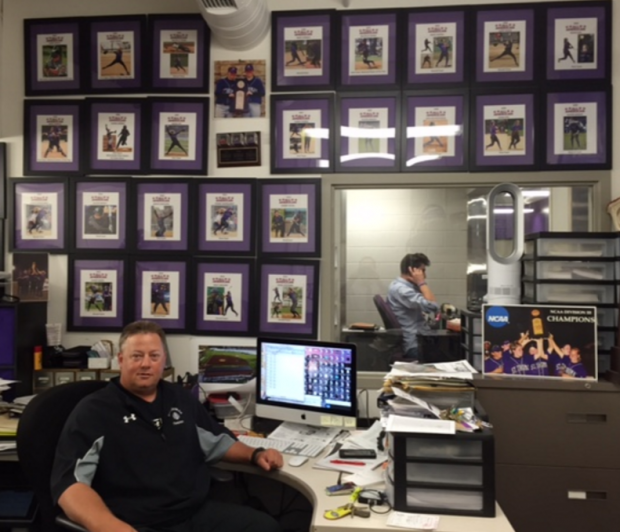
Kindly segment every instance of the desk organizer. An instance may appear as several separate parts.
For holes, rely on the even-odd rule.
[[[389,459],[386,474],[386,491],[391,504],[396,511],[423,513],[433,513],[485,517],[495,517],[495,498],[494,441],[491,429],[486,429],[476,433],[458,433],[454,435],[446,435],[394,432],[389,434]]]

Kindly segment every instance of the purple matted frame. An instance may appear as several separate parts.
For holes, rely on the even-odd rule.
[[[11,224],[9,244],[9,251],[37,251],[55,253],[61,253],[66,252],[68,220],[67,210],[68,184],[66,179],[50,179],[38,178],[34,179],[12,178],[9,182],[9,217]]]
[[[159,324],[168,333],[181,333],[186,331],[187,325],[186,320],[187,296],[187,263],[183,261],[177,261],[172,259],[164,261],[150,261],[136,260],[134,269],[135,273],[134,287],[135,291],[134,320],[148,320]],[[173,284],[174,277],[178,278],[175,291],[171,285],[168,293],[169,301],[153,302],[152,284],[165,283]],[[163,305],[167,303],[168,317],[160,317],[156,312],[159,307],[153,312],[144,312],[145,303],[150,307],[153,303],[161,305],[165,309]],[[145,295],[145,289],[148,285],[148,291]]]
[[[130,100],[114,99],[105,100],[88,99],[87,103],[88,107],[87,115],[90,119],[89,141],[88,174],[108,174],[131,173],[135,175],[143,172],[143,160],[144,152],[142,138],[142,127],[144,118],[143,109],[143,101],[135,99]],[[128,136],[123,135],[123,128],[127,129]],[[106,126],[112,133],[106,134]],[[112,149],[107,145],[111,139]]]
[[[177,180],[172,182],[165,180],[150,181],[136,180],[135,185],[135,196],[137,203],[137,237],[136,248],[141,251],[187,251],[189,243],[188,226],[190,202],[190,190],[189,183]],[[167,233],[171,226],[173,230],[173,237],[165,236],[163,240],[159,240],[155,232],[147,237],[146,232],[153,233],[151,216],[147,216],[147,194],[151,200],[148,212],[152,212],[150,208],[157,208],[159,213],[168,217],[163,219],[163,228]],[[181,231],[177,239],[176,231]],[[157,228],[162,230],[162,225]],[[176,210],[180,210],[177,216]]]
[[[546,75],[548,80],[564,80],[568,79],[581,80],[604,79],[609,77],[611,61],[611,2],[589,2],[578,5],[565,4],[561,7],[548,7],[546,24],[547,42],[547,58]],[[584,32],[591,32],[593,27],[591,22],[585,23],[589,19],[596,19],[596,37],[593,43],[593,57],[581,53],[578,43]],[[568,62],[572,56],[572,61],[569,69],[557,69],[561,61]],[[568,39],[569,43],[572,47],[567,50],[568,55],[564,48],[564,38]],[[593,58],[597,59],[591,68],[583,68],[591,63]]]
[[[486,82],[521,81],[525,82],[533,80],[535,71],[534,59],[535,9],[507,9],[481,10],[477,12],[476,19],[477,30],[476,35],[476,82]],[[492,33],[503,33],[507,32],[514,33],[519,29],[518,24],[524,24],[525,34],[525,59],[520,52],[518,59],[520,64],[485,71],[485,66],[490,67],[489,57],[485,55],[485,45],[492,46],[486,41]],[[492,47],[497,46],[503,52],[503,43],[499,42]],[[490,27],[490,32],[485,29],[487,22]]]
[[[407,86],[414,86],[424,84],[465,83],[465,11],[442,11],[428,12],[412,11],[408,13],[407,66]],[[424,61],[421,55],[426,48],[419,49],[427,39],[434,44],[434,39],[450,38],[451,36],[453,40],[452,50],[448,50],[448,60],[452,61],[452,65],[446,68],[445,63],[440,67],[432,67],[436,54],[433,45],[431,56],[431,69],[423,70]],[[436,64],[439,58],[435,60]]]
[[[271,146],[271,172],[275,174],[282,173],[329,173],[334,171],[333,159],[334,153],[332,140],[334,135],[334,98],[332,94],[319,94],[315,95],[271,95],[271,123],[275,125]],[[315,138],[304,134],[306,124],[312,124],[312,130],[317,133]],[[309,148],[307,152],[305,146],[307,141]]]
[[[26,64],[25,73],[26,77],[25,90],[26,96],[65,95],[83,92],[83,78],[80,64],[81,54],[81,40],[83,32],[79,19],[28,19],[24,21],[24,37]]]
[[[25,100],[24,105],[24,175],[42,175],[59,174],[66,175],[81,175],[83,146],[82,139],[82,102],[74,100]],[[52,138],[56,138],[57,142],[53,142]]]
[[[546,153],[545,162],[547,166],[556,168],[562,165],[583,165],[584,167],[611,168],[611,151],[610,97],[607,91],[592,91],[588,92],[575,92],[551,93],[547,94],[546,129]],[[572,143],[573,147],[576,141],[571,139],[571,124],[574,120],[580,125],[575,127],[577,145],[582,146],[583,140],[587,141],[584,149],[577,148],[574,153],[570,153],[572,149],[565,149],[566,143]],[[595,150],[588,149],[588,141],[592,141],[591,134],[597,134],[594,144]]]
[[[333,29],[333,18],[336,12],[332,10],[319,10],[302,13],[298,12],[272,12],[272,87],[274,92],[283,91],[331,90],[334,86],[334,63],[332,57],[332,48],[336,40]],[[321,41],[321,45],[313,44],[320,47],[319,58],[313,60],[321,66],[311,68],[307,66],[312,60],[308,61],[308,51],[311,57],[316,57],[316,51],[306,49],[301,51],[305,60],[303,68],[291,68],[287,73],[287,66],[290,50],[286,47],[286,42],[305,41],[317,41]],[[290,67],[298,67],[298,64]]]
[[[402,136],[404,144],[403,153],[402,171],[423,171],[438,170],[442,171],[460,169],[465,170],[467,166],[467,137],[468,125],[466,121],[468,105],[468,98],[463,94],[439,95],[404,93],[404,104],[407,110],[407,120]],[[427,130],[430,123],[452,129],[434,137],[432,130]]]
[[[259,263],[259,286],[260,290],[259,303],[259,334],[271,336],[317,338],[317,331],[319,304],[319,261],[282,261],[277,263]],[[300,318],[295,318],[291,311],[292,299],[285,293],[292,288],[297,296],[297,305],[296,310]],[[278,309],[274,309],[275,305],[279,303],[278,298],[281,303]],[[278,289],[277,295],[274,288]]]
[[[189,15],[152,15],[148,17],[152,68],[151,79],[151,91],[156,92],[178,92],[209,93],[210,35],[210,30],[203,17],[199,15]],[[176,45],[177,55],[186,55],[188,63],[185,67],[189,76],[173,75],[181,69],[173,73],[173,53],[164,46],[164,42],[170,42]],[[162,76],[165,66],[162,61],[170,54],[168,76]]]
[[[534,133],[537,126],[535,122],[537,118],[534,93],[512,93],[510,94],[479,94],[474,96],[474,117],[471,128],[472,150],[472,166],[480,170],[489,170],[496,168],[505,170],[522,170],[524,166],[533,167],[536,163],[536,146],[534,142]],[[485,154],[487,143],[492,141],[491,137],[487,138],[491,133],[487,126],[491,127],[490,121],[508,120],[507,125],[512,128],[514,119],[521,119],[520,142],[525,142],[523,155],[513,155],[509,148],[512,136],[503,133],[500,142],[500,154]],[[520,115],[514,106],[525,106],[524,113]],[[485,118],[485,113],[493,118]]]
[[[89,180],[87,181],[79,181],[74,184],[75,189],[73,203],[75,207],[74,240],[75,250],[120,250],[127,249],[128,206],[129,184],[128,180],[103,181],[99,180]],[[86,214],[88,210],[88,216],[96,216],[95,210],[101,212],[107,208],[112,214],[109,225],[109,233],[100,233],[95,230],[91,233],[87,233],[87,226],[88,220]],[[118,204],[114,201],[118,196]]]
[[[259,253],[263,255],[287,255],[305,257],[321,257],[321,179],[302,179],[289,181],[261,179],[259,183],[259,197],[260,207],[259,232],[260,246]],[[298,230],[294,232],[294,218],[298,212],[301,213]],[[279,214],[283,219],[274,219]]]
[[[386,171],[391,172],[400,171],[400,139],[396,138],[400,131],[400,93],[392,92],[373,96],[367,96],[361,93],[357,94],[339,94],[337,102],[336,153],[335,167],[337,172],[347,171],[351,169],[360,172]],[[381,132],[379,138],[369,138],[371,142],[370,150],[374,150],[377,142],[379,146],[377,153],[381,156],[373,156],[374,151],[370,151],[367,156],[363,151],[354,150],[356,141],[358,150],[362,141],[367,142],[368,138],[354,136],[357,132],[361,133],[365,129],[359,126],[362,121],[375,122],[387,119],[387,123],[375,130],[384,131],[387,135],[386,139]],[[358,124],[353,125],[350,121],[350,116],[352,112],[358,113]],[[382,142],[386,144],[381,147]]]
[[[88,75],[90,93],[115,93],[144,92],[147,69],[147,65],[143,59],[146,30],[146,16],[142,15],[132,16],[96,17],[90,20],[88,28],[90,42],[89,51],[90,67]],[[128,71],[117,69],[118,74],[111,75],[109,79],[100,79],[100,67],[102,72],[115,62],[121,66],[125,65]],[[129,57],[124,51],[121,63],[113,50],[105,47],[107,46],[116,47],[118,42],[129,43],[130,48]],[[102,54],[102,50],[109,50]]]
[[[193,332],[200,335],[222,335],[231,334],[247,336],[253,336],[255,332],[255,298],[254,294],[255,264],[254,260],[226,260],[199,260],[195,262],[194,270],[195,274],[196,300],[195,313],[196,317]],[[220,317],[210,307],[211,313],[207,307],[207,280],[214,283],[213,287],[221,288],[226,292],[230,290],[233,300],[234,307],[239,316],[234,316],[233,312]],[[226,310],[226,301],[224,296],[223,309]],[[208,320],[206,316],[213,316]]]
[[[396,12],[376,11],[355,12],[339,11],[340,17],[340,37],[341,41],[339,53],[341,58],[338,85],[339,89],[359,90],[365,87],[380,87],[384,89],[397,88],[400,81],[400,74],[398,70],[400,63],[399,58],[397,13]],[[359,70],[360,74],[352,74],[351,62],[356,60],[355,44],[351,45],[351,39],[357,40],[380,37],[388,40],[387,46],[383,43],[382,60],[381,73],[365,74],[374,70],[368,66],[368,70]],[[383,64],[386,50],[388,57],[387,65]],[[370,55],[369,60],[377,55]]]
[[[118,257],[110,257],[106,260],[90,260],[80,256],[69,256],[69,287],[67,291],[68,299],[68,308],[67,330],[71,331],[82,330],[107,331],[116,332],[127,323],[126,292],[130,287],[126,286],[126,260]],[[86,289],[86,283],[99,283],[98,288],[105,289],[104,283],[111,283],[112,287],[111,296],[111,302],[107,303],[112,310],[99,310],[103,306],[101,302],[98,303],[99,307],[91,315],[87,314],[92,308],[87,310]]]
[[[209,98],[185,98],[181,99],[161,98],[151,98],[150,103],[150,115],[152,122],[150,141],[150,173],[156,174],[205,175],[207,170],[208,120]],[[178,144],[175,146],[169,131],[174,132],[179,139],[179,127],[188,129],[180,131],[187,132],[186,138],[180,138],[179,143],[188,155],[181,155],[182,151]]]
[[[255,250],[256,190],[256,180],[227,179],[215,180],[210,179],[198,182],[198,242],[197,249],[199,253],[203,252],[212,254],[241,255],[252,256]],[[216,228],[221,234],[227,227],[214,228],[213,211],[230,208],[236,213],[234,220],[236,227],[233,234],[229,232],[217,236],[212,234]]]

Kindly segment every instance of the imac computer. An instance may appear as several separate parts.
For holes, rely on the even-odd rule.
[[[356,359],[356,345],[350,344],[305,340],[276,339],[258,338],[257,347],[257,371],[256,416],[261,419],[296,422],[309,425],[320,426],[355,428],[357,412]]]

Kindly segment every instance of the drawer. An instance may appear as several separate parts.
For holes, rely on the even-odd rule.
[[[482,441],[478,440],[459,440],[435,438],[418,438],[412,437],[407,439],[405,449],[406,457],[414,459],[436,459],[447,460],[451,459],[479,461],[482,460]],[[392,434],[389,434],[390,444],[390,448],[393,448]]]
[[[579,258],[583,259],[592,258],[612,258],[616,257],[617,238],[591,238],[586,239],[578,238],[539,238],[535,240],[526,240],[524,246],[524,255],[528,257],[548,257]]]
[[[612,304],[617,302],[618,285],[605,285],[557,283],[547,284],[523,281],[523,296],[528,299],[540,303],[559,303],[571,305],[579,305]]]
[[[76,380],[80,381],[97,380],[98,376],[96,371],[79,371],[76,376]]]
[[[59,385],[64,384],[75,381],[75,372],[71,371],[56,371],[54,374],[54,385]]]
[[[445,484],[457,484],[475,487],[483,487],[483,469],[481,465],[444,464],[430,463],[410,462],[404,465],[406,470],[405,477],[407,482],[434,484],[440,485]],[[390,460],[389,469],[390,478],[394,478],[394,462]]]
[[[50,371],[35,371],[33,377],[33,388],[40,391],[54,386],[54,373]]]
[[[107,381],[108,381],[115,377],[119,376],[119,372],[117,371],[100,371],[99,376],[100,380]]]
[[[523,261],[523,272],[524,276],[532,279],[535,278],[539,280],[587,280],[612,281],[617,279],[615,262],[562,261]]]
[[[581,532],[585,531],[616,532],[620,521],[620,471],[605,469],[560,468],[518,466],[501,464],[496,467],[496,493],[498,501],[514,528],[518,532]]]
[[[618,314],[616,308],[597,308],[597,325],[604,327],[618,327]]]

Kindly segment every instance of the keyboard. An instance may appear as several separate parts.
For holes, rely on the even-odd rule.
[[[322,444],[307,444],[299,442],[294,442],[243,435],[238,436],[238,440],[250,447],[257,448],[262,447],[266,449],[275,449],[282,453],[301,456],[316,457],[326,446]]]

